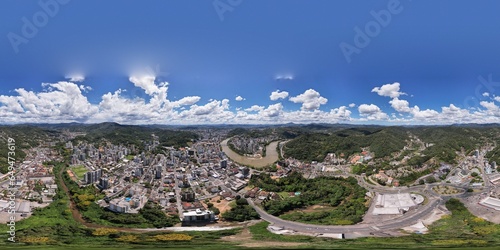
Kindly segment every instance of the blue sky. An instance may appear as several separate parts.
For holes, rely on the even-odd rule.
[[[0,89],[0,116],[4,123],[45,122],[91,122],[114,121],[133,124],[264,123],[311,122],[397,124],[424,124],[500,122],[500,98],[495,97],[500,87],[500,30],[499,1],[412,1],[408,0],[346,1],[265,0],[135,1],[58,0],[25,1],[5,0],[0,11]],[[345,51],[346,46],[356,51],[350,54]]]

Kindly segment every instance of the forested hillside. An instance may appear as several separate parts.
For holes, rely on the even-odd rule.
[[[152,141],[152,133],[159,137],[160,146],[166,146],[183,147],[188,146],[188,142],[197,139],[198,135],[192,132],[185,131],[171,130],[156,128],[151,128],[142,126],[126,125],[122,125],[115,123],[102,123],[84,127],[83,132],[87,132],[85,136],[80,136],[74,139],[91,142],[99,142],[105,140],[117,145],[135,145],[141,148],[144,146],[144,141]]]
[[[376,127],[374,128],[351,128],[332,133],[310,133],[304,134],[291,141],[286,144],[285,153],[285,157],[293,157],[297,159],[309,161],[322,161],[328,153],[336,153],[337,155],[344,154],[346,158],[355,153],[360,153],[364,147],[370,147],[370,151],[374,153],[376,158],[383,158],[389,156],[393,153],[403,149],[406,144],[405,140],[408,140],[408,135],[404,129],[395,127]]]
[[[16,161],[22,161],[25,157],[25,153],[23,150],[38,146],[40,142],[47,140],[48,134],[53,132],[45,130],[36,127],[23,125],[17,125],[15,126],[0,126],[0,173],[8,173],[8,159],[7,159],[9,150],[8,147],[8,138],[12,138],[16,141],[14,142],[15,148],[15,155],[14,157]]]

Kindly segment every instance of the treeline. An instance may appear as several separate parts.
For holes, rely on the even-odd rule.
[[[421,127],[410,130],[424,142],[434,144],[433,146],[429,147],[425,150],[422,153],[429,159],[434,157],[442,161],[450,163],[456,163],[456,152],[463,150],[465,154],[468,154],[485,142],[489,139],[493,132],[491,128],[471,128],[463,127],[448,126],[444,127]]]
[[[382,128],[377,127],[373,128],[352,128],[339,131],[332,133],[310,133],[302,135],[291,141],[286,144],[285,157],[292,157],[300,160],[311,161],[322,161],[328,153],[335,153],[339,155],[343,154],[347,158],[353,154],[362,152],[362,148],[366,147],[370,147],[370,151],[374,153],[376,158],[383,158],[389,156],[393,153],[402,150],[406,143],[408,136],[404,129],[396,127],[390,127]]]
[[[198,139],[198,135],[195,133],[187,131],[178,131],[140,126],[128,125],[122,125],[114,123],[103,123],[84,127],[84,131],[86,135],[75,138],[76,141],[99,142],[105,140],[117,145],[136,145],[141,151],[144,147],[144,141],[152,141],[152,133],[159,137],[160,149],[164,146],[183,147],[188,146],[188,142]]]
[[[307,130],[296,138],[286,144],[285,151],[285,156],[307,161],[322,161],[328,153],[344,154],[345,158],[357,153],[361,153],[361,148],[370,147],[370,151],[374,153],[376,158],[384,158],[403,149],[409,139],[409,134],[414,134],[424,142],[432,145],[423,151],[421,156],[413,157],[408,163],[408,165],[415,166],[420,166],[432,158],[449,163],[456,163],[457,152],[463,151],[465,154],[469,154],[480,146],[487,142],[491,142],[500,138],[500,126],[470,126],[430,126],[408,127],[354,126],[355,127],[339,130],[331,129],[329,130],[325,129],[320,132],[312,130]],[[487,155],[493,160],[500,161],[500,147]]]
[[[486,154],[486,159],[487,157],[490,162],[494,162],[493,161],[497,163],[498,169],[500,169],[500,145],[498,145],[491,151]]]
[[[294,172],[289,175],[276,181],[271,179],[268,174],[253,175],[249,184],[259,187],[268,192],[300,192],[300,195],[278,200],[270,200],[262,204],[264,208],[268,213],[276,216],[283,215],[283,219],[321,224],[352,224],[360,222],[367,209],[365,205],[366,201],[365,196],[367,190],[359,186],[356,179],[351,177],[346,179],[333,177],[320,177],[313,179],[305,179],[299,172]],[[332,208],[324,211],[307,213],[295,212],[284,215],[284,213],[298,209],[305,208],[314,205],[322,205]]]
[[[241,222],[249,220],[258,219],[260,218],[259,214],[256,212],[254,208],[249,205],[247,200],[241,197],[236,199],[236,206],[232,208],[224,213],[222,215],[223,219],[229,221],[236,221]]]

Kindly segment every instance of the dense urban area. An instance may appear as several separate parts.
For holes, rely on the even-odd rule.
[[[500,149],[500,125],[472,125],[423,127],[394,127],[314,124],[308,125],[256,126],[202,126],[180,127],[152,126],[127,126],[114,123],[96,124],[61,124],[0,126],[0,139],[3,143],[0,153],[0,219],[5,233],[4,244],[69,244],[94,240],[103,244],[116,244],[197,241],[201,245],[211,241],[232,246],[261,242],[280,242],[273,246],[297,247],[304,243],[322,246],[336,240],[339,244],[368,244],[367,239],[386,238],[385,245],[393,239],[405,239],[416,244],[427,237],[429,246],[482,246],[499,245],[500,226]]]

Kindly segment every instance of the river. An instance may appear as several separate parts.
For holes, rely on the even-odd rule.
[[[251,166],[257,168],[261,168],[272,164],[279,159],[277,150],[276,149],[279,141],[271,142],[266,148],[266,156],[259,158],[253,158],[240,155],[230,149],[227,144],[229,139],[227,139],[221,142],[222,150],[230,159],[240,164],[245,165]]]

